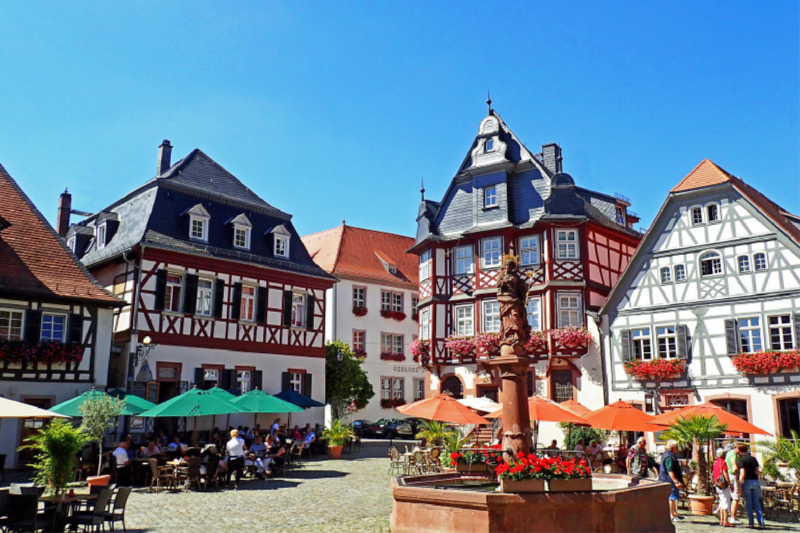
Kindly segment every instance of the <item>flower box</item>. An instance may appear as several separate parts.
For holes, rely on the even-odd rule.
[[[548,492],[561,492],[584,491],[592,491],[592,478],[574,478],[572,479],[552,479],[548,481]]]
[[[419,313],[412,313],[412,315],[411,316],[413,321],[419,322]]]
[[[398,407],[406,404],[405,400],[401,399],[381,399],[380,406],[387,409]]]
[[[501,479],[500,484],[501,492],[508,493],[541,493],[545,492],[545,481],[542,479],[526,479],[517,481],[509,479]]]
[[[797,373],[799,369],[798,367],[792,367],[790,368],[786,367],[788,368],[783,368],[779,371],[782,373]]]
[[[445,339],[444,343],[446,348],[450,350],[453,355],[463,357],[471,356],[475,354],[475,344],[472,336],[451,335]]]
[[[571,350],[588,347],[593,341],[592,336],[585,327],[566,326],[551,331],[551,336],[558,346]]]
[[[548,345],[546,333],[542,331],[531,331],[530,334],[529,339],[525,346],[527,356],[542,355],[548,352]]]
[[[501,341],[499,333],[490,332],[488,333],[479,333],[472,338],[472,341],[479,354],[489,356],[499,355],[500,351],[500,341]]]
[[[456,472],[463,472],[482,473],[489,472],[489,468],[486,463],[480,462],[471,464],[456,462]]]
[[[353,356],[358,359],[362,360],[366,359],[367,355],[366,351],[362,349],[358,349],[353,351]]]
[[[362,306],[354,306],[353,309],[353,314],[358,317],[362,317],[366,315],[368,313],[368,309],[366,307]]]
[[[402,321],[406,318],[406,314],[400,311],[396,311],[384,309],[380,310],[381,317],[392,319],[398,321]]]
[[[626,373],[641,380],[670,381],[684,373],[686,369],[685,361],[681,359],[658,359],[646,360],[634,359],[625,363],[624,367]]]
[[[38,364],[45,365],[56,363],[77,363],[82,361],[84,353],[84,347],[76,343],[64,343],[52,341],[37,343],[22,341],[10,341],[0,340],[0,361],[9,364],[16,363],[34,365]]]
[[[404,354],[400,353],[386,352],[380,353],[380,359],[384,361],[391,361],[400,362],[405,361],[406,358]]]
[[[798,367],[800,367],[800,350],[791,350],[789,351],[762,351],[750,353],[739,353],[731,357],[733,365],[740,373],[745,374],[766,375],[780,372],[789,373],[797,372]]]

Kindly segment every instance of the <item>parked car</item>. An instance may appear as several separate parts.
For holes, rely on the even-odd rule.
[[[366,420],[358,419],[360,420],[354,420],[351,425],[351,428],[354,434],[360,437],[363,437],[363,428],[364,424],[369,424],[373,423]]]
[[[398,427],[402,421],[400,419],[392,418],[382,418],[376,423],[381,427],[383,431],[383,438],[397,438],[398,434]]]
[[[424,419],[412,417],[401,420],[398,426],[397,431],[399,437],[405,439],[412,439],[416,437],[420,427],[424,421]]]
[[[361,438],[383,438],[384,434],[384,431],[382,426],[375,422],[370,421],[362,420],[360,426]]]

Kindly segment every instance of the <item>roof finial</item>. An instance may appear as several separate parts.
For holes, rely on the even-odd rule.
[[[424,177],[422,177],[421,180],[421,190],[420,188],[421,195],[421,199],[424,203],[424,196],[425,192],[424,183]]]
[[[492,101],[490,97],[490,91],[487,87],[487,99],[486,101],[488,109],[488,114],[491,114],[492,110],[491,105]]]

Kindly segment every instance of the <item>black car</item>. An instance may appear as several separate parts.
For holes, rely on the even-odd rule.
[[[397,428],[397,433],[400,438],[407,439],[411,439],[415,438],[424,420],[424,419],[411,417],[401,420]]]
[[[360,426],[360,432],[362,438],[383,438],[384,434],[384,430],[378,423],[364,420],[362,420]]]
[[[371,424],[373,423],[366,420],[358,419],[360,420],[354,420],[351,425],[351,428],[354,434],[360,437],[363,437],[363,428],[364,424]]]

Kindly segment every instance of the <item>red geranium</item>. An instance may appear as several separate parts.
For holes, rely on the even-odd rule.
[[[774,373],[784,370],[793,370],[800,366],[800,351],[796,350],[788,351],[760,351],[752,353],[741,353],[737,354],[732,357],[732,362],[736,369],[743,374],[757,374],[761,375]]]
[[[659,359],[647,360],[634,359],[625,363],[625,372],[639,379],[647,380],[666,381],[671,380],[675,374],[682,374],[685,370],[686,366],[684,360],[680,359]]]

